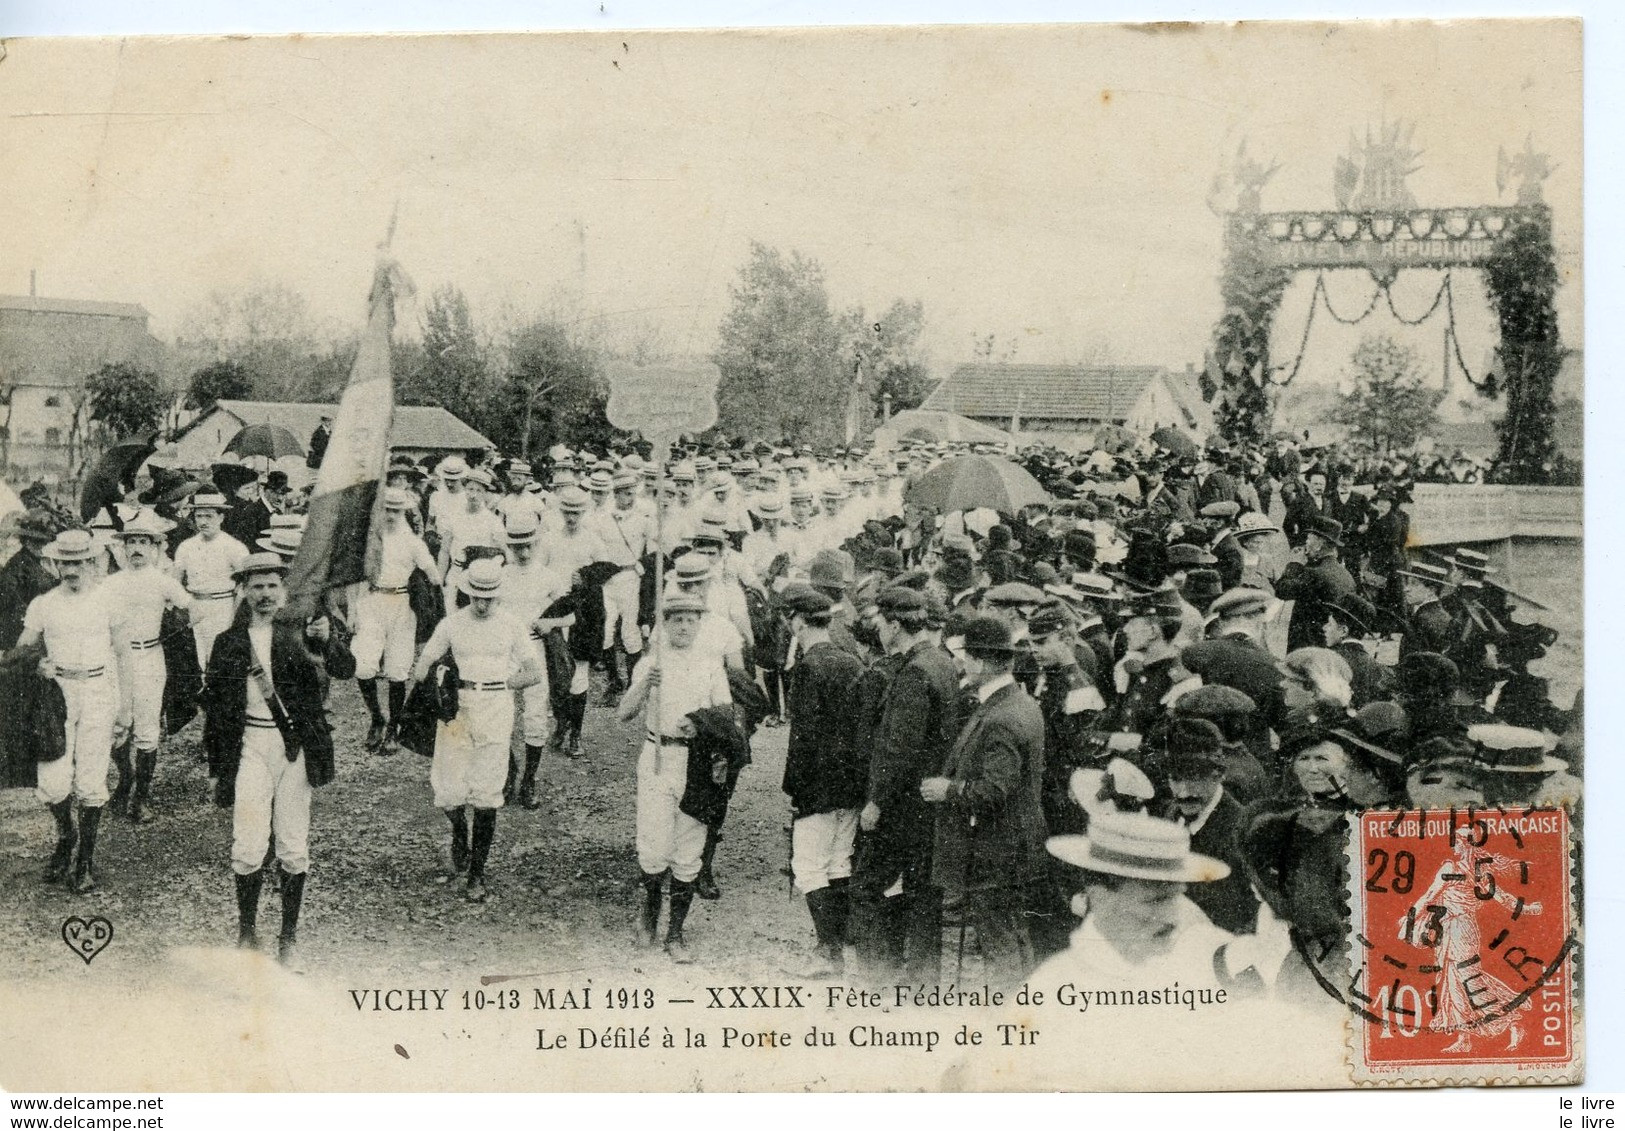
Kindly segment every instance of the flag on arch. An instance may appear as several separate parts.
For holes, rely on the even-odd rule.
[[[312,492],[303,539],[288,571],[286,615],[291,619],[314,616],[327,589],[358,583],[377,572],[383,526],[383,483],[387,465],[394,404],[391,350],[395,300],[411,297],[411,284],[392,261],[381,259],[373,280],[366,326],[334,419],[330,439]]]

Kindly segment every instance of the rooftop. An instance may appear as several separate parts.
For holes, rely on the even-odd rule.
[[[1022,419],[1121,421],[1150,382],[1167,370],[1155,365],[1104,366],[976,363],[960,365],[923,401],[922,409],[938,409],[976,418],[1006,419],[1018,414]]]

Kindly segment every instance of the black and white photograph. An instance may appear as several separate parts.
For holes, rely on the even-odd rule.
[[[0,69],[0,819],[0,1085],[13,1092],[1191,1091],[1578,1083],[1584,1079],[1585,345],[1581,21],[1545,20],[826,28],[487,34],[6,39]]]

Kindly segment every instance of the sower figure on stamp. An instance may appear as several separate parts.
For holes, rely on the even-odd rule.
[[[184,584],[192,599],[190,614],[200,665],[206,668],[215,638],[232,624],[236,593],[233,573],[250,552],[242,543],[221,531],[221,520],[227,508],[227,500],[219,493],[212,490],[195,495],[192,515],[198,532],[180,544],[174,555],[174,576]]]
[[[848,890],[859,813],[867,787],[865,762],[852,743],[855,686],[864,669],[859,659],[830,641],[829,624],[833,604],[828,597],[804,585],[791,586],[784,594],[800,649],[788,697],[789,735],[782,789],[790,796],[793,823],[791,863],[795,886],[805,896],[818,941],[810,964],[799,973],[807,977],[820,977],[842,971],[850,906]]]
[[[458,669],[458,714],[451,722],[439,724],[430,776],[435,806],[445,812],[453,830],[452,859],[454,871],[467,873],[466,895],[471,902],[483,902],[486,897],[485,870],[494,837],[497,812],[502,806],[515,716],[514,693],[542,679],[543,664],[532,643],[528,624],[497,606],[503,587],[503,564],[495,558],[480,558],[469,564],[457,583],[470,602],[443,620],[424,647],[413,673],[414,684],[427,678],[433,665],[450,651]],[[464,807],[473,810],[472,836]]]
[[[157,764],[167,673],[161,638],[165,608],[177,608],[184,614],[191,602],[187,591],[177,579],[156,567],[170,524],[148,509],[131,518],[117,535],[127,554],[127,567],[101,583],[127,645],[119,675],[121,697],[118,718],[120,737],[127,738],[112,751],[120,776],[111,802],[115,813],[126,813],[132,823],[144,823],[152,819],[146,809]]]
[[[1020,650],[1005,622],[986,615],[973,619],[965,629],[963,668],[978,702],[939,773],[920,783],[920,796],[936,809],[933,883],[944,895],[945,908],[957,910],[961,923],[973,929],[990,985],[1009,986],[1019,983],[1033,968],[1033,951],[1026,923],[1028,902],[1041,868],[1045,832],[1042,805],[1044,722],[1039,706],[1016,681],[1013,671]]]
[[[247,611],[215,639],[205,677],[206,744],[210,751],[217,804],[233,806],[232,868],[235,874],[240,947],[257,947],[256,918],[268,849],[273,847],[280,869],[282,912],[277,954],[284,963],[294,965],[296,934],[310,860],[308,844],[312,790],[334,780],[334,754],[318,666],[305,645],[303,625],[276,620],[285,598],[286,563],[274,552],[259,552],[246,557],[235,571]]]
[[[74,854],[73,799],[79,800],[77,855],[70,882],[71,890],[81,895],[96,888],[93,862],[102,808],[108,800],[107,780],[114,725],[119,704],[118,665],[124,646],[116,628],[114,611],[91,579],[96,547],[88,530],[66,530],[44,548],[42,556],[56,564],[60,585],[34,599],[27,608],[17,646],[25,648],[43,643],[45,651],[39,673],[56,679],[66,706],[64,756],[38,763],[37,797],[51,809],[59,837],[45,878],[48,883],[67,879]]]
[[[687,716],[704,708],[729,705],[733,701],[721,653],[695,645],[706,603],[697,595],[679,592],[665,598],[661,631],[634,670],[632,682],[617,714],[622,721],[644,718],[647,731],[638,762],[637,785],[636,843],[644,900],[639,923],[639,944],[652,947],[656,937],[665,877],[670,873],[670,900],[665,949],[676,963],[691,961],[682,929],[695,895],[695,878],[700,874],[708,827],[681,810],[689,776],[690,745],[697,733]]]
[[[393,754],[417,637],[417,620],[409,598],[409,582],[416,569],[431,577],[438,576],[436,563],[423,540],[412,529],[406,517],[416,500],[407,488],[386,487],[384,499],[385,520],[376,575],[367,581],[355,604],[356,630],[352,645],[356,663],[356,681],[372,721],[365,741],[367,750],[383,754]],[[389,716],[386,722],[379,699],[377,677],[381,674],[387,684]]]

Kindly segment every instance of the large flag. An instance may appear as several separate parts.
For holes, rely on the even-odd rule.
[[[285,613],[289,619],[313,616],[326,589],[363,581],[376,571],[383,527],[382,486],[387,464],[394,405],[391,352],[395,297],[410,294],[410,286],[391,261],[378,266],[369,300],[368,322],[332,427],[331,435],[311,498],[304,535],[287,577],[288,600]]]

